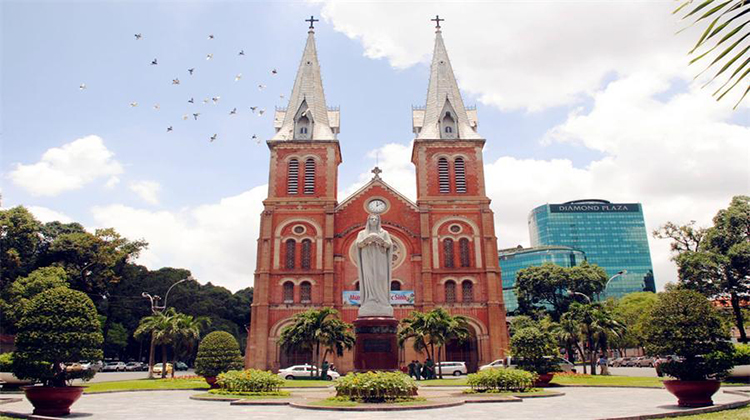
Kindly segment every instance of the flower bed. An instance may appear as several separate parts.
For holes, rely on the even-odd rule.
[[[374,403],[401,401],[405,399],[410,399],[417,395],[417,384],[415,380],[408,376],[400,372],[367,372],[365,373],[351,373],[336,380],[335,387],[337,392],[336,396],[347,398],[352,401]]]
[[[538,376],[534,373],[515,369],[488,369],[490,370],[481,371],[477,373],[468,375],[467,383],[475,392],[525,392],[533,388],[534,383]]]
[[[284,380],[271,372],[253,369],[245,370],[234,370],[219,374],[217,378],[217,383],[221,391],[234,394],[249,393],[256,395],[259,393],[279,393],[280,387],[284,384]]]

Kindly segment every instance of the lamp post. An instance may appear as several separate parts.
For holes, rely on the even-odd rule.
[[[609,283],[616,278],[621,276],[625,274],[627,274],[627,270],[622,270],[620,271],[608,279],[606,283],[605,284],[604,290],[606,294],[606,289]],[[597,293],[597,300],[599,300],[600,293]]]
[[[165,294],[164,305],[159,306],[158,302],[162,299],[157,295],[153,295],[153,296],[146,292],[142,292],[142,297],[149,299],[151,306],[152,315],[155,315],[166,309],[167,305],[167,299],[171,290],[177,285],[188,280],[194,280],[193,276],[188,276],[188,277],[178,281],[171,285]],[[155,358],[155,338],[152,331],[149,355],[149,363],[148,378],[153,380],[153,369]],[[165,365],[161,368],[165,369]]]

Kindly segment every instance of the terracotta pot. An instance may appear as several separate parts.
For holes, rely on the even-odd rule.
[[[205,381],[209,384],[211,389],[215,389],[218,388],[217,381],[217,377],[213,376],[209,377],[204,377]]]
[[[664,384],[667,390],[678,398],[678,405],[685,407],[701,407],[713,405],[712,396],[720,389],[720,382],[716,380],[690,381],[674,380],[666,380]]]
[[[33,414],[44,416],[65,416],[70,414],[70,408],[73,403],[78,400],[84,391],[84,387],[80,386],[53,387],[37,386],[27,386],[22,388],[27,398],[34,407]]]
[[[544,387],[549,385],[554,376],[554,373],[547,373],[543,374],[538,374],[538,378],[537,379],[534,383],[534,387]]]

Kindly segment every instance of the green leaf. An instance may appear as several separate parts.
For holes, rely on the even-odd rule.
[[[727,69],[737,60],[742,56],[749,50],[750,50],[750,46],[748,46],[742,51],[736,55],[723,66],[720,71],[716,73],[712,79],[703,86],[705,86],[712,82],[714,80]]]
[[[733,108],[734,109],[738,108],[737,107],[747,95],[750,90],[750,86],[748,86],[748,87],[742,96],[738,101]],[[746,71],[745,76],[747,73]],[[744,78],[744,75],[743,76]]]
[[[739,66],[738,67],[727,80],[724,84],[717,89],[712,95],[713,96],[714,96],[733,80],[734,76],[736,76],[749,62],[750,64],[750,58],[747,58],[744,63]]]
[[[720,60],[730,52],[741,42],[749,36],[750,36],[750,32],[746,34],[738,40],[728,47],[711,62],[707,67],[707,68],[697,75],[696,78],[699,76]]]
[[[705,0],[704,2],[697,6],[695,8],[682,18],[683,20],[693,15],[704,8],[711,4],[715,0]]]

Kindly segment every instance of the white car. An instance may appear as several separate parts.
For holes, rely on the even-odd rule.
[[[435,365],[435,375],[439,374],[441,368],[443,375],[451,375],[456,376],[465,375],[468,373],[467,368],[465,362],[447,361],[449,362],[441,362]]]
[[[277,375],[282,378],[289,380],[298,379],[305,379],[311,377],[311,372],[313,369],[312,376],[313,377],[319,376],[319,369],[306,363],[305,365],[296,365],[281,369],[279,371]],[[328,370],[326,380],[333,380],[341,377],[338,373],[332,370]]]
[[[517,363],[510,357],[506,358],[508,359],[498,359],[494,361],[489,364],[481,366],[479,369],[481,371],[489,369],[506,367],[515,368]],[[559,357],[555,358],[555,359],[562,372],[575,373],[576,371],[575,365],[567,360]]]

